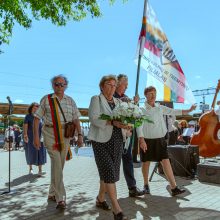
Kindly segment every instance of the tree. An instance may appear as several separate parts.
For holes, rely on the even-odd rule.
[[[17,23],[27,29],[31,28],[32,20],[38,20],[43,19],[50,20],[54,24],[58,26],[65,26],[69,20],[79,21],[86,17],[88,14],[92,17],[100,17],[102,14],[97,0],[2,0],[0,3],[0,43],[9,43],[9,39],[12,35],[13,28],[16,22]],[[113,4],[116,0],[109,0],[109,4]],[[127,0],[121,0],[124,2]]]

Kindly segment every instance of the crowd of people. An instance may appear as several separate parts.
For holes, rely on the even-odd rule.
[[[199,129],[199,127],[196,121],[191,121],[187,122],[186,120],[176,120],[176,117],[172,115],[168,116],[165,116],[164,119],[167,129],[167,133],[165,136],[166,141],[167,139],[168,145],[186,145],[190,143],[190,140],[194,133],[195,131],[196,133]]]
[[[19,150],[23,147],[22,140],[22,131],[20,127],[16,124],[12,125],[14,126],[9,126],[6,130],[5,128],[4,141],[4,145],[3,149],[7,151],[10,149],[11,150]]]
[[[92,146],[99,176],[99,190],[95,203],[97,207],[107,211],[112,209],[114,219],[122,220],[127,219],[117,199],[117,190],[116,183],[120,178],[120,174],[121,160],[123,165],[123,171],[128,189],[128,195],[131,197],[138,197],[146,194],[150,194],[150,188],[148,179],[150,162],[160,162],[170,186],[170,192],[173,197],[186,191],[177,186],[168,155],[167,149],[167,145],[178,144],[188,144],[191,135],[197,128],[195,123],[188,124],[185,120],[177,121],[175,116],[187,114],[195,109],[197,105],[193,105],[187,110],[169,108],[156,102],[156,98],[157,92],[155,87],[151,86],[147,87],[143,92],[146,99],[144,107],[141,108],[143,115],[149,116],[153,123],[144,122],[141,126],[136,129],[129,125],[116,120],[104,120],[99,118],[101,114],[111,115],[115,107],[122,102],[131,102],[138,104],[140,96],[136,96],[131,99],[125,94],[128,84],[128,76],[121,74],[117,76],[113,75],[107,75],[102,77],[99,84],[100,94],[93,96],[90,102],[88,114],[89,116],[90,126],[80,126],[80,113],[75,102],[71,97],[66,95],[65,91],[68,86],[68,81],[66,77],[62,75],[53,76],[51,83],[54,93],[43,96],[39,104],[34,102],[28,107],[28,113],[25,117],[23,129],[23,136],[25,147],[26,162],[29,167],[29,173],[33,174],[33,165],[38,166],[38,176],[43,175],[42,166],[47,162],[46,151],[48,152],[51,162],[51,180],[48,195],[48,200],[56,202],[56,208],[61,209],[66,209],[66,194],[63,177],[63,171],[66,160],[69,159],[69,148],[71,143],[80,147],[84,145],[88,146]],[[134,137],[136,132],[140,149],[140,158],[142,163],[143,189],[137,188],[134,172],[132,153],[132,140],[125,150],[125,143],[127,138],[131,136],[131,141]],[[14,128],[7,131],[6,137],[12,137],[11,141],[15,141],[15,149],[20,146],[18,137],[21,137],[21,131],[18,127],[14,126]],[[111,206],[106,200],[106,192],[111,200]]]

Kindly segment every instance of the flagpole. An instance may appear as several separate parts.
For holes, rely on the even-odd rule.
[[[138,59],[137,73],[136,80],[135,97],[136,96],[138,95],[139,78],[140,72],[141,58],[143,56],[139,54]]]
[[[140,37],[140,42],[138,54],[139,54],[138,58],[138,62],[137,71],[136,81],[135,96],[139,95],[138,94],[139,79],[140,73],[141,59],[143,54],[146,35],[146,17],[144,16],[147,16],[147,0],[144,0],[144,5],[143,16],[142,25],[142,29]],[[136,132],[135,129],[132,133],[132,142],[131,149],[135,148],[134,147],[135,133]],[[143,25],[145,25],[145,32],[143,32]],[[142,34],[144,33],[145,33],[143,37]],[[137,147],[139,147],[138,145]]]
[[[138,95],[139,78],[140,72],[141,59],[143,54],[144,47],[145,37],[147,36],[139,36],[141,37],[140,42],[139,49],[138,54],[139,52],[138,61],[137,72],[136,81],[135,96]],[[143,20],[147,18],[145,17],[147,13],[147,0],[144,0],[144,7],[143,14],[142,29],[143,27],[144,22],[147,22]]]

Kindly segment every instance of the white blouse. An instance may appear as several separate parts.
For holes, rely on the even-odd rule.
[[[138,137],[142,137],[150,139],[160,138],[164,137],[167,132],[166,124],[165,123],[163,115],[182,115],[182,110],[177,110],[158,104],[160,103],[155,103],[155,107],[150,106],[148,103],[145,103],[145,108],[142,108],[143,114],[149,117],[149,119],[153,121],[153,123],[145,122],[141,126],[136,129],[137,131],[137,135]]]

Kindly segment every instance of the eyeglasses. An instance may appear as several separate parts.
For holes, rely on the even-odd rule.
[[[112,87],[116,87],[116,84],[106,83],[105,84]]]
[[[64,83],[60,83],[56,82],[55,84],[54,82],[54,86],[59,87],[60,86],[61,87],[65,87],[67,85]]]
[[[39,107],[39,105],[34,105],[34,107]]]

